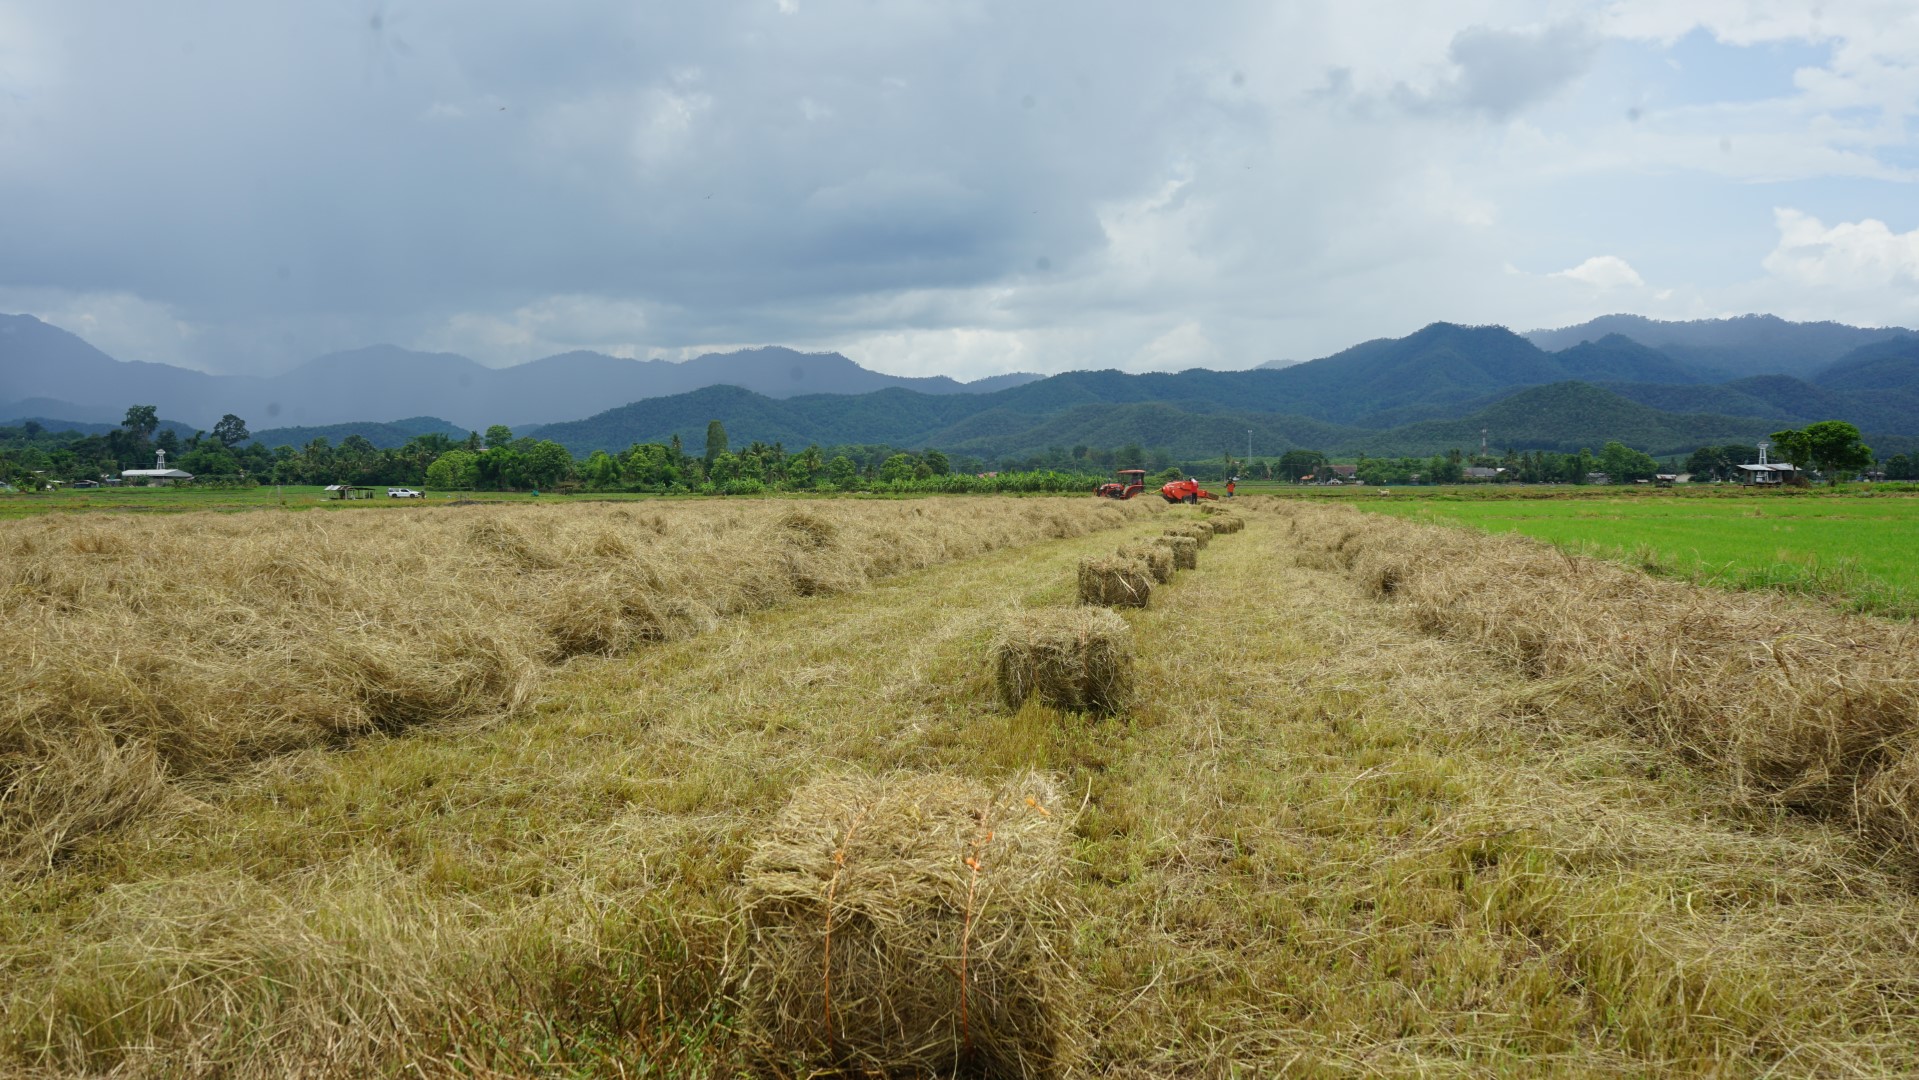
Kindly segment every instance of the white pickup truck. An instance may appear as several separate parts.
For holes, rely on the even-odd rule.
[[[389,498],[424,498],[423,494],[419,491],[403,487],[391,487],[387,489],[387,494]]]

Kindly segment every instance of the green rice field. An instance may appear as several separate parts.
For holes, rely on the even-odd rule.
[[[1390,500],[1354,499],[1350,504],[1374,511],[1498,532],[1514,531],[1580,552],[1625,560],[1653,572],[1736,589],[1766,589],[1800,593],[1832,600],[1852,610],[1910,618],[1919,615],[1919,497],[1836,494],[1718,498],[1677,496],[1659,497],[1496,499],[1422,498],[1400,490]]]

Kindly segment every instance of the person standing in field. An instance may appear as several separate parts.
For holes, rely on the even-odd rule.
[[[1229,498],[1233,497],[1236,489],[1237,477],[1233,476],[1228,479],[1226,486],[1226,492]]]

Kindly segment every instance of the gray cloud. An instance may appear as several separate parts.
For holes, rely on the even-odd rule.
[[[1478,26],[1463,29],[1453,38],[1447,54],[1456,71],[1426,89],[1415,89],[1403,83],[1394,90],[1393,101],[1413,111],[1467,111],[1502,121],[1555,95],[1586,71],[1598,51],[1599,39],[1581,23],[1562,23],[1536,30],[1517,31]]]
[[[972,374],[1023,366],[1243,363],[1320,351],[1441,317],[1512,318],[1479,301],[1531,239],[1498,232],[1501,204],[1552,199],[1495,147],[1460,139],[1457,115],[1508,118],[1565,90],[1592,59],[1595,39],[1576,22],[1528,31],[1471,26],[1443,4],[1408,6],[1388,39],[1359,6],[1283,7],[1254,3],[1118,8],[1085,0],[655,4],[594,0],[533,9],[437,0],[282,6],[210,0],[151,6],[0,0],[0,205],[34,210],[0,216],[0,306],[44,313],[128,357],[255,371],[377,341],[461,351],[496,364],[575,347],[673,355],[707,345],[776,343],[869,350],[860,358]],[[1576,236],[1541,260],[1554,270],[1602,253]],[[1635,253],[1609,236],[1603,252]]]

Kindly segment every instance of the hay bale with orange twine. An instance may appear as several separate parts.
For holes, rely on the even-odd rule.
[[[1165,535],[1153,539],[1156,544],[1164,547],[1171,552],[1176,570],[1190,570],[1197,568],[1197,559],[1198,541],[1192,537],[1184,535]]]
[[[750,1026],[772,1071],[826,1070],[857,1075],[956,1075],[1030,1078],[1059,1076],[1069,1068],[1083,1038],[1082,989],[1067,956],[1072,915],[1066,870],[1070,817],[1050,779],[1026,772],[994,790],[971,779],[940,775],[821,779],[799,790],[759,838],[745,868],[741,887],[748,942],[742,990]]]
[[[1170,549],[1150,543],[1139,542],[1121,545],[1116,553],[1122,557],[1135,558],[1145,563],[1151,576],[1156,584],[1166,584],[1172,581],[1176,568]]]
[[[1144,562],[1136,558],[1113,556],[1083,558],[1079,564],[1077,581],[1079,602],[1092,605],[1146,607],[1153,585],[1150,570]]]
[[[1130,698],[1133,645],[1130,627],[1119,615],[1106,608],[1079,607],[1025,612],[1011,619],[996,638],[990,650],[998,690],[1005,707],[1016,710],[1031,696],[1053,709],[1114,713]]]

